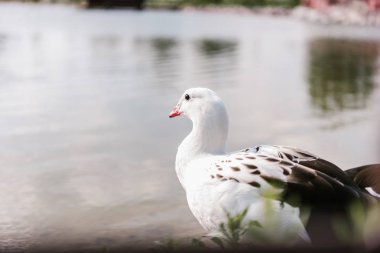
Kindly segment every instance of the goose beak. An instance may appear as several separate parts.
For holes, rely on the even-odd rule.
[[[171,118],[181,115],[181,113],[180,113],[178,105],[174,107],[170,113],[169,116]]]

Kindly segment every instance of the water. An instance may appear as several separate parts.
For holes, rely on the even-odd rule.
[[[150,246],[154,240],[167,237],[179,238],[200,235],[202,230],[188,210],[184,193],[175,175],[174,164],[176,148],[191,128],[190,122],[183,118],[169,119],[167,114],[187,87],[204,86],[214,89],[224,99],[230,115],[230,133],[228,149],[234,150],[259,144],[281,144],[301,147],[332,161],[344,168],[379,162],[380,150],[380,88],[380,34],[376,28],[309,25],[289,18],[279,18],[187,12],[108,10],[83,10],[72,6],[1,3],[0,9],[0,250],[50,247],[100,248],[143,243]]]

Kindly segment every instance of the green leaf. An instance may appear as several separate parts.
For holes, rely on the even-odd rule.
[[[221,239],[218,237],[212,237],[211,240],[220,247],[223,248],[224,248],[224,245],[222,239]]]
[[[159,249],[163,250],[164,251],[176,251],[174,250],[178,249],[179,245],[176,241],[170,238],[169,239],[165,239],[157,242],[156,243]]]
[[[258,227],[262,228],[262,226],[258,221],[254,220],[250,220],[248,224],[247,225],[249,228]]]
[[[225,224],[223,223],[222,222],[219,226],[219,227],[221,231],[224,236],[229,237],[229,233],[227,231],[225,227]]]
[[[204,248],[206,247],[204,243],[204,242],[201,241],[201,240],[194,238],[191,240],[191,246],[195,248]]]

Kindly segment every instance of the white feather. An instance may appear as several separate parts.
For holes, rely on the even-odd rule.
[[[266,193],[271,191],[278,195],[282,190],[274,187],[260,177],[251,173],[246,164],[258,166],[263,174],[279,180],[286,181],[282,168],[257,156],[255,161],[243,156],[248,153],[254,155],[252,151],[240,152],[225,154],[225,147],[228,131],[228,118],[226,110],[222,101],[213,91],[203,88],[194,88],[186,91],[177,104],[180,113],[189,117],[193,123],[193,128],[191,132],[183,141],[179,147],[176,158],[176,171],[179,179],[186,192],[187,200],[191,211],[206,231],[214,234],[218,234],[219,224],[226,221],[226,211],[232,215],[239,213],[249,207],[244,223],[254,220],[261,224],[263,228],[258,228],[262,234],[274,241],[304,240],[309,242],[309,238],[301,221],[298,208],[289,205],[273,198],[267,197]],[[269,153],[275,152],[268,146],[262,150]],[[254,187],[249,184],[253,180],[261,187]],[[186,94],[190,96],[189,100],[184,99]],[[221,177],[227,180],[222,182]],[[230,168],[235,166],[235,170]]]

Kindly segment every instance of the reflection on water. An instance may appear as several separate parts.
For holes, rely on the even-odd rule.
[[[376,73],[378,65],[377,61],[379,53],[380,45],[378,41],[368,41],[341,39],[322,38],[312,40],[309,44],[310,59],[309,64],[309,93],[311,97],[312,105],[323,115],[327,115],[334,114],[347,109],[362,109],[366,107],[369,98],[375,88],[374,77]]]
[[[247,16],[155,11],[87,11],[63,5],[42,5],[0,4],[0,179],[0,252],[4,249],[70,245],[98,248],[129,244],[152,245],[152,241],[166,237],[188,237],[200,235],[203,231],[188,209],[184,192],[177,179],[174,170],[175,152],[180,142],[191,128],[190,122],[182,118],[168,119],[168,113],[186,87],[205,86],[216,90],[226,103],[230,117],[230,138],[227,145],[230,151],[265,143],[299,146],[335,161],[344,168],[378,161],[378,123],[373,120],[361,120],[357,124],[326,131],[320,130],[320,125],[332,120],[327,117],[317,117],[309,112],[323,102],[344,120],[351,120],[358,116],[368,119],[378,118],[379,82],[374,63],[377,52],[376,46],[365,37],[354,42],[341,42],[347,49],[343,50],[334,42],[323,42],[331,28],[324,26],[312,44],[308,46],[310,26],[287,19]],[[357,37],[358,30],[346,27],[346,33]],[[355,104],[358,114],[345,113]],[[334,74],[329,73],[329,64],[334,64]],[[354,81],[347,87],[342,83],[349,79]],[[317,102],[308,103],[311,93]],[[343,57],[350,63],[343,63],[338,57]],[[322,86],[329,82],[340,85]],[[308,70],[307,63],[309,58],[312,62]],[[316,91],[304,92],[308,87]],[[337,110],[338,103],[344,111]]]
[[[199,51],[207,56],[221,55],[220,54],[230,53],[236,50],[237,44],[236,42],[227,40],[207,39],[203,39],[198,42]]]
[[[228,39],[211,39],[207,38],[194,41],[194,45],[196,49],[195,55],[199,55],[198,66],[196,74],[201,78],[199,82],[206,86],[213,85],[227,86],[231,87],[236,85],[236,81],[234,77],[236,73],[237,55],[238,44],[236,41]]]
[[[236,83],[235,76],[238,42],[221,38],[205,39],[183,40],[172,37],[154,37],[150,38],[138,38],[136,47],[144,56],[141,62],[151,67],[153,71],[143,75],[151,75],[152,85],[157,85],[156,88],[162,88],[162,85],[169,87],[173,87],[177,84],[182,83],[188,87],[194,86],[232,86]]]
[[[151,43],[154,48],[161,57],[165,58],[165,56],[170,55],[170,53],[177,44],[176,40],[172,38],[164,38],[161,37],[157,38],[153,38],[151,41]]]
[[[6,36],[2,34],[0,34],[0,52],[2,49],[2,47],[5,42],[6,38]]]
[[[151,46],[152,47],[147,50],[153,59],[152,60],[153,67],[155,70],[155,76],[151,78],[153,79],[152,82],[161,85],[168,85],[170,86],[179,81],[180,68],[180,64],[181,60],[179,49],[179,42],[175,38],[165,37],[155,37],[146,39]],[[144,43],[143,39],[140,40]]]

